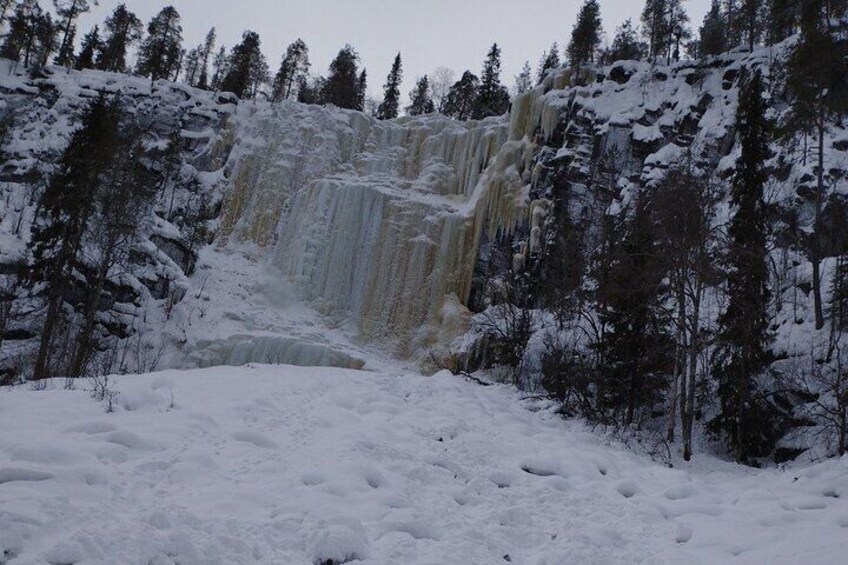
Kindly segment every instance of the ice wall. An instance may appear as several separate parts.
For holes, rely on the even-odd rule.
[[[280,106],[244,111],[235,124],[235,147],[229,164],[232,187],[223,212],[221,245],[251,245],[285,275],[308,301],[332,318],[353,323],[361,338],[386,344],[399,354],[408,354],[440,333],[428,323],[438,319],[447,296],[467,301],[482,231],[507,233],[527,215],[526,187],[530,178],[532,144],[525,138],[510,140],[510,123],[505,117],[461,124],[440,115],[380,122],[359,113],[290,104]]]

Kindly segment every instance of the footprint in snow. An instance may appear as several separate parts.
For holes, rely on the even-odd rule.
[[[80,433],[90,435],[95,435],[102,434],[114,431],[118,428],[114,425],[109,423],[93,421],[91,422],[84,423],[70,427],[65,430],[68,433]]]
[[[55,477],[52,473],[20,468],[0,468],[0,485],[13,482],[37,482],[49,480]]]
[[[233,438],[237,441],[251,444],[257,447],[268,449],[272,449],[278,447],[276,443],[266,436],[260,433],[251,431],[243,431],[234,433]]]
[[[131,450],[150,451],[155,451],[157,447],[134,433],[126,431],[114,431],[106,435],[104,439],[108,443],[124,447]]]
[[[614,488],[619,494],[625,498],[631,498],[635,496],[640,490],[638,486],[635,482],[628,480],[624,480],[617,482]]]
[[[676,501],[691,498],[699,494],[699,490],[690,484],[680,484],[666,490],[663,494],[668,500]]]

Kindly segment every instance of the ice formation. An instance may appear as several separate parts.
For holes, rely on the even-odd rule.
[[[234,152],[233,186],[224,215],[223,225],[226,244],[254,244],[309,301],[330,317],[353,321],[362,339],[389,343],[398,353],[407,354],[430,338],[420,329],[438,318],[446,296],[457,296],[462,303],[468,300],[481,234],[508,233],[528,216],[527,190],[533,146],[528,138],[509,133],[529,126],[496,118],[464,124],[439,116],[379,122],[358,113],[290,104],[261,110],[262,115],[243,120]]]

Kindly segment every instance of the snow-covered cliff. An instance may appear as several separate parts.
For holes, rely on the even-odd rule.
[[[150,349],[165,341],[175,365],[207,347],[202,365],[230,350],[233,336],[277,334],[285,326],[238,315],[240,300],[250,300],[250,291],[227,303],[228,312],[218,311],[209,287],[213,269],[254,269],[266,290],[278,284],[325,315],[324,323],[363,343],[374,343],[400,356],[422,357],[433,347],[449,347],[469,328],[471,302],[485,308],[486,268],[502,269],[537,261],[550,214],[554,174],[564,174],[576,188],[590,183],[592,159],[613,148],[622,159],[621,196],[612,206],[624,209],[633,190],[656,181],[670,165],[688,155],[718,178],[726,178],[736,159],[734,122],[740,73],[745,67],[769,71],[782,47],[665,67],[621,62],[599,73],[559,71],[514,102],[510,116],[460,123],[441,116],[409,117],[382,123],[361,113],[293,103],[242,102],[179,85],[108,74],[50,69],[41,77],[25,77],[6,64],[1,73],[2,108],[14,118],[2,184],[4,211],[0,216],[0,263],[8,274],[24,257],[40,185],[72,131],[79,108],[99,91],[123,93],[142,112],[181,122],[183,156],[208,199],[213,246],[201,251],[200,273],[192,275],[197,250],[187,249],[179,221],[160,210],[147,224],[146,260],[120,282],[133,290],[125,295],[127,317],[140,318],[158,335],[144,337]],[[773,159],[775,178],[768,198],[786,208],[798,211],[801,232],[810,228],[812,166],[797,156],[798,147],[785,147]],[[781,258],[794,268],[778,294],[794,293],[795,311],[784,315],[788,334],[809,307],[796,297],[799,282],[809,278],[806,261],[787,246]],[[825,155],[835,192],[847,192],[840,172],[848,137],[844,130],[835,127]],[[490,265],[494,247],[513,260],[506,266]],[[190,199],[190,190],[173,190],[177,203]],[[781,112],[780,92],[775,92],[775,112]],[[192,315],[207,321],[192,324]]]

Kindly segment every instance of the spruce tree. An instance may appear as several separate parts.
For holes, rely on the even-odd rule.
[[[472,119],[481,119],[491,116],[500,116],[509,111],[510,99],[508,89],[502,85],[500,80],[501,66],[501,51],[496,42],[491,48],[484,64],[479,87],[472,114]]]
[[[367,69],[363,69],[361,72],[357,81],[356,102],[354,109],[361,111],[364,111],[366,102],[367,84]]]
[[[539,71],[537,77],[537,85],[541,84],[549,71],[553,69],[558,69],[561,65],[559,53],[559,45],[555,42],[547,53],[548,54],[544,54],[539,63]]]
[[[216,27],[210,29],[200,50],[199,65],[199,74],[197,82],[197,87],[205,90],[209,88],[209,65],[217,38]]]
[[[99,182],[114,156],[119,126],[119,108],[116,102],[101,95],[83,114],[80,127],[73,135],[58,164],[58,170],[52,178],[39,204],[41,215],[33,233],[33,263],[30,272],[35,281],[41,284],[45,307],[45,320],[41,334],[33,374],[35,380],[54,376],[56,368],[50,358],[57,353],[54,349],[55,334],[64,324],[64,305],[68,281],[72,280],[82,242],[94,210]]]
[[[520,95],[530,91],[533,87],[532,69],[529,61],[526,61],[520,74],[515,77],[515,91],[516,95]]]
[[[209,85],[211,89],[216,91],[220,89],[220,85],[222,80],[228,71],[228,60],[225,46],[221,46],[214,58],[212,64],[212,77]]]
[[[646,55],[647,47],[639,38],[636,30],[631,19],[626,19],[617,29],[613,41],[606,58],[608,65],[617,61],[642,60]]]
[[[763,80],[759,70],[745,80],[740,92],[737,122],[741,152],[732,181],[731,200],[734,210],[728,233],[730,237],[728,259],[730,268],[727,278],[728,305],[721,317],[713,374],[717,377],[720,412],[709,424],[710,430],[726,439],[738,462],[751,463],[753,458],[767,455],[776,440],[774,414],[765,398],[760,380],[770,360],[769,348],[772,338],[769,326],[769,280],[766,213],[763,194],[767,178],[766,163],[771,156]]]
[[[219,90],[230,92],[243,99],[253,95],[263,79],[263,67],[267,71],[267,64],[261,51],[261,42],[258,34],[251,31],[245,31],[241,42],[232,49],[227,61],[227,73],[220,81]]]
[[[725,20],[721,9],[720,0],[713,0],[710,11],[706,15],[700,30],[700,37],[698,45],[699,56],[705,56],[718,55],[727,51],[726,32],[727,23]]]
[[[297,91],[297,101],[304,104],[324,104],[323,97],[325,89],[326,79],[323,77],[316,77],[311,80],[305,75],[298,78]]]
[[[474,110],[475,103],[478,97],[479,83],[478,77],[466,69],[459,81],[454,84],[449,91],[443,109],[444,114],[457,120],[464,121],[470,119]]]
[[[418,79],[414,90],[410,92],[410,96],[411,104],[406,109],[407,114],[413,116],[427,114],[431,114],[436,111],[435,106],[430,93],[430,84],[428,76],[426,75]]]
[[[270,69],[267,60],[261,50],[258,50],[257,55],[252,60],[250,76],[251,80],[251,97],[255,100],[261,87],[271,81]]]
[[[160,11],[150,22],[147,29],[148,35],[139,49],[136,72],[141,75],[150,77],[152,81],[171,77],[180,62],[182,45],[182,29],[180,13],[172,6],[167,6]]]
[[[567,49],[571,65],[576,68],[588,62],[594,62],[596,53],[601,42],[602,26],[598,0],[586,0],[579,13],[577,21],[573,29],[571,39]]]
[[[200,72],[201,47],[195,47],[188,51],[184,56],[182,65],[184,81],[190,86],[196,86]]]
[[[391,69],[384,86],[384,97],[382,102],[377,109],[376,117],[381,120],[393,119],[397,117],[399,113],[400,97],[400,87],[402,80],[402,62],[401,55],[399,52],[395,58]]]
[[[333,104],[339,108],[352,109],[362,109],[364,102],[364,90],[361,79],[368,78],[360,75],[359,66],[359,56],[351,45],[346,45],[337,55],[330,65],[330,71],[323,88],[322,98],[325,103]]]
[[[58,53],[55,60],[55,64],[63,66],[69,66],[73,64],[74,54],[74,41],[75,23],[79,16],[90,11],[91,7],[98,5],[98,0],[53,0],[53,4],[57,13],[61,20],[62,34],[62,38]]]
[[[296,88],[299,83],[299,79],[308,75],[310,67],[309,55],[309,51],[307,46],[303,40],[299,39],[288,46],[286,53],[281,63],[279,70],[274,79],[272,90],[272,99],[277,102],[289,99],[296,96]]]
[[[97,60],[97,68],[101,70],[121,73],[127,71],[127,50],[141,39],[143,30],[143,25],[136,15],[128,10],[125,4],[120,4],[106,20],[104,26],[106,32],[102,48],[98,53]]]
[[[76,59],[75,66],[76,70],[91,69],[95,67],[95,56],[101,47],[101,41],[99,33],[99,26],[95,26],[90,32],[83,37],[80,52]]]
[[[608,424],[639,425],[662,400],[672,371],[671,343],[667,331],[668,321],[663,302],[666,292],[664,259],[659,251],[655,227],[647,194],[640,194],[623,238],[612,250],[608,275],[598,289],[604,308],[600,312],[601,321],[607,329],[602,346],[603,365],[597,389],[599,413],[604,414]]]

